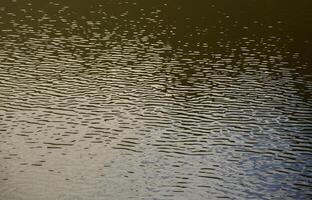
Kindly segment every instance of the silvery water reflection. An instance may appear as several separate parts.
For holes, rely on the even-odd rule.
[[[311,46],[305,24],[307,8],[294,18],[301,21],[292,22],[280,4],[256,1],[252,4],[240,0],[235,6],[226,1],[200,1],[193,5],[184,1],[142,1],[111,1],[21,1],[17,0],[0,3],[1,48],[0,56],[0,199],[171,199],[308,199],[312,192],[311,187],[312,160],[311,155],[311,105],[311,61],[308,56]],[[303,3],[290,5],[295,10],[307,6]],[[265,11],[265,16],[259,15],[258,6]]]

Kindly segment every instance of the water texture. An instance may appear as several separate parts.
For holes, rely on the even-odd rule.
[[[149,199],[161,200],[252,199],[309,199],[312,195],[312,117],[311,28],[312,15],[309,8],[309,1],[297,1],[293,2],[257,0],[220,1],[208,0],[193,1],[171,0],[101,0],[75,1],[1,0],[0,5],[0,200],[98,200]]]

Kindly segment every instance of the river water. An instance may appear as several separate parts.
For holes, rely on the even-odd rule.
[[[312,15],[309,8],[309,1],[298,1],[294,2],[261,0],[201,0],[195,1],[173,0],[95,0],[77,1],[1,0],[0,7],[0,200],[96,200],[151,199],[157,200],[256,199],[309,199],[312,194],[312,111],[311,28]]]

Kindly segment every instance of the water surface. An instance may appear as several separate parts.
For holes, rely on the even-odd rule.
[[[0,200],[58,200],[167,199],[309,199],[312,194],[312,126],[311,31],[310,26],[312,17],[309,9],[309,1],[294,2],[253,0],[249,1],[203,0],[198,1],[166,0],[133,0],[129,1],[115,0],[61,1],[16,0],[0,2]]]

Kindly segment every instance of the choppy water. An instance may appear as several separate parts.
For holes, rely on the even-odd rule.
[[[280,1],[215,1],[211,0],[190,2],[176,0],[126,1],[119,0],[59,1],[1,1],[0,8],[0,200],[35,200],[152,199],[309,199],[312,194],[312,112],[311,45],[309,24],[311,20],[307,1],[285,5]]]

